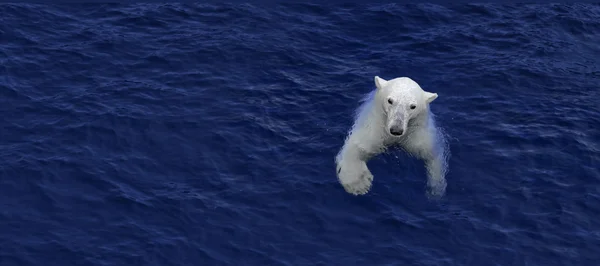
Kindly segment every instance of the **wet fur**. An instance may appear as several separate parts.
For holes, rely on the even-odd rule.
[[[408,121],[404,135],[400,137],[390,137],[387,131],[387,113],[381,102],[380,90],[376,89],[367,94],[362,100],[360,106],[354,116],[355,122],[348,135],[342,148],[335,158],[337,178],[347,192],[354,195],[362,195],[368,193],[372,186],[373,176],[366,164],[371,158],[381,153],[386,149],[392,147],[399,147],[411,155],[424,161],[428,176],[428,194],[440,196],[444,194],[446,186],[445,178],[447,158],[443,139],[435,125],[433,117],[427,104],[418,114]]]

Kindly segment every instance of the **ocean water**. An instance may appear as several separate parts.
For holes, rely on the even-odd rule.
[[[140,4],[122,5],[78,4],[60,5],[0,4],[0,266],[27,265],[539,265],[596,265],[600,255],[600,5],[582,4],[510,5],[262,5]],[[371,191],[362,197],[347,194],[336,179],[334,158],[341,147],[361,98],[374,88],[373,76],[389,79],[406,75],[420,84],[423,89],[440,94],[431,106],[439,127],[448,135],[450,153],[446,194],[437,201],[425,197],[426,174],[422,162],[395,150],[372,159],[368,165],[375,177]]]

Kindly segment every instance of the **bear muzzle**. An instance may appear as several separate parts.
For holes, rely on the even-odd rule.
[[[392,125],[389,130],[390,134],[394,136],[402,136],[404,133],[404,128],[400,125]]]

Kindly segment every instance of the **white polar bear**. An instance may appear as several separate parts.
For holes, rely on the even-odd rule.
[[[412,79],[405,77],[397,78],[387,81],[375,75],[376,89],[366,96],[355,117],[355,122],[342,148],[335,158],[336,164],[336,170],[339,181],[347,192],[356,195],[366,194],[371,188],[373,176],[367,167],[366,162],[389,147],[397,145],[409,154],[423,160],[428,173],[427,191],[429,196],[440,196],[445,193],[446,185],[445,179],[448,154],[443,135],[436,127],[428,105],[438,97],[437,93],[426,92]]]

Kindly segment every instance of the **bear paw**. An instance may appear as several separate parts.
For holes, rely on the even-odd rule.
[[[435,180],[429,180],[427,186],[426,194],[428,198],[433,199],[440,199],[445,193],[447,185],[445,181],[445,179],[437,179]]]
[[[339,181],[343,187],[345,191],[351,194],[356,195],[363,195],[367,193],[370,189],[372,185],[373,176],[370,172],[366,167],[366,164],[362,163],[356,166],[343,167],[338,166],[337,172]]]

